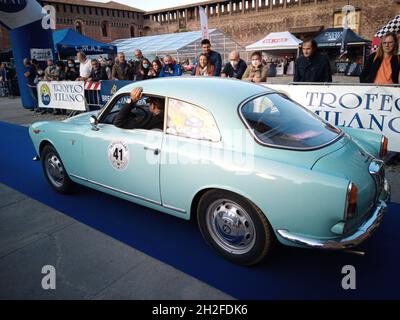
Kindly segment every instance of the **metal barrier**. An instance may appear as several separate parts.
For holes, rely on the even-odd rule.
[[[85,82],[85,98],[87,106],[87,110],[90,111],[96,110],[100,109],[103,105],[101,98],[101,82]]]

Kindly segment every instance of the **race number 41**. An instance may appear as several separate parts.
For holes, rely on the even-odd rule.
[[[129,163],[129,158],[130,158],[128,145],[123,142],[119,141],[117,142],[113,142],[109,145],[108,150],[108,158],[110,162],[114,169],[121,171],[125,170]]]

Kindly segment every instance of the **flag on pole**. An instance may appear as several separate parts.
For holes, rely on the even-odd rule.
[[[348,52],[347,49],[347,37],[349,26],[349,12],[347,11],[345,16],[343,20],[343,30],[341,47],[340,52],[339,60],[340,60],[344,59]]]
[[[202,35],[202,39],[209,39],[208,26],[208,19],[205,10],[202,6],[199,6],[199,11],[201,27]]]

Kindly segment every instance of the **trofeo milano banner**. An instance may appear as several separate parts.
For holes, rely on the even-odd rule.
[[[270,88],[282,92],[298,103],[312,111],[331,124],[337,126],[343,126],[370,131],[387,136],[389,140],[389,150],[393,151],[400,152],[400,87],[367,85],[366,86],[342,85],[282,85],[264,84]]]
[[[84,81],[78,81],[74,82],[70,81],[53,81],[49,82],[45,81],[40,81],[37,86],[39,107],[42,108],[69,109],[68,110],[86,111],[85,102],[85,96]]]

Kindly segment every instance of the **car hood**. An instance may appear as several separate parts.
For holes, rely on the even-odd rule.
[[[357,208],[358,212],[357,216],[362,216],[368,213],[374,203],[375,203],[376,191],[375,183],[373,178],[369,172],[369,165],[374,158],[355,142],[351,137],[346,134],[344,138],[345,143],[338,149],[319,158],[312,167],[312,170],[329,174],[344,178],[355,183],[358,189],[358,204]]]
[[[93,115],[97,115],[99,113],[98,109],[97,111],[86,112],[73,117],[67,119],[62,122],[65,122],[73,124],[88,124],[89,122],[90,117]]]

